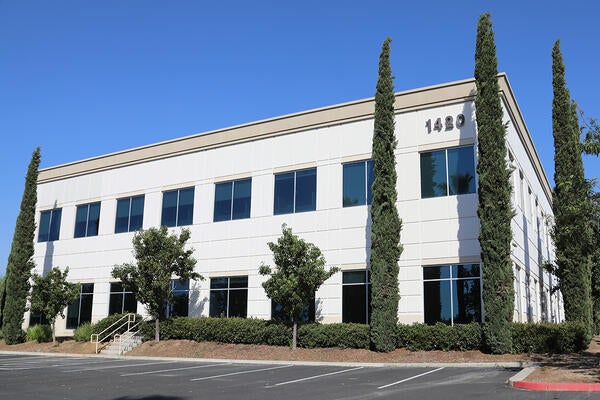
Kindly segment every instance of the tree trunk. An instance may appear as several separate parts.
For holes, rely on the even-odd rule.
[[[297,344],[297,323],[295,320],[293,323],[293,335],[292,350],[296,350]]]
[[[158,318],[156,318],[155,321],[155,342],[159,342],[160,338],[159,334],[160,326],[160,322]]]

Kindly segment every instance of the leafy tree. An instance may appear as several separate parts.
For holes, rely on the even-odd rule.
[[[120,280],[126,289],[135,293],[137,300],[146,306],[147,311],[155,320],[155,342],[160,341],[159,328],[159,321],[166,319],[166,306],[174,301],[171,286],[172,276],[177,276],[180,281],[203,279],[201,275],[194,271],[197,260],[193,257],[194,248],[184,249],[187,241],[190,237],[190,230],[182,229],[179,235],[174,233],[169,235],[167,227],[163,226],[159,228],[151,228],[147,230],[142,230],[136,233],[133,238],[133,254],[136,260],[137,264],[127,263],[113,267],[112,276]]]
[[[555,165],[553,200],[553,208],[555,224],[552,231],[552,235],[556,250],[556,271],[564,301],[565,319],[569,321],[578,321],[584,324],[592,333],[591,274],[590,258],[592,246],[592,233],[589,218],[591,212],[588,191],[589,186],[585,180],[583,163],[581,154],[580,133],[577,111],[566,85],[564,65],[559,41],[555,42],[552,52],[553,93],[552,116],[555,153],[554,157]]]
[[[33,153],[28,168],[25,180],[25,185],[19,213],[17,219],[7,266],[5,286],[5,295],[2,313],[2,330],[6,344],[14,344],[22,342],[24,338],[22,328],[27,298],[30,288],[29,279],[31,275],[31,271],[35,265],[32,259],[34,252],[35,218],[35,211],[37,200],[37,186],[38,170],[40,162],[40,151],[39,146]]]
[[[6,279],[6,276],[2,276],[0,279],[0,332],[1,334],[1,329],[3,316],[2,311],[4,307],[6,291],[5,283]]]
[[[292,229],[282,224],[282,236],[278,238],[277,243],[269,242],[268,246],[273,253],[274,262],[276,267],[273,271],[269,265],[262,264],[259,269],[259,274],[271,277],[262,284],[268,297],[274,302],[281,305],[283,314],[288,316],[293,325],[293,332],[292,349],[296,350],[297,334],[297,324],[302,318],[303,311],[319,287],[329,278],[340,269],[332,266],[327,272],[324,267],[326,262],[319,248],[313,244],[305,241],[292,233]]]
[[[53,343],[56,343],[55,326],[57,317],[65,318],[64,311],[67,306],[77,300],[79,295],[79,284],[67,282],[68,266],[62,273],[59,267],[54,267],[44,277],[35,273],[32,275],[33,287],[30,298],[31,306],[31,311],[43,314],[50,323],[52,330],[52,335]]]
[[[514,306],[514,292],[511,253],[511,242],[512,238],[511,221],[514,215],[511,203],[512,187],[510,181],[510,170],[507,165],[506,128],[502,121],[503,114],[499,92],[496,50],[490,14],[480,15],[478,23],[475,56],[475,78],[477,91],[475,99],[476,118],[478,133],[478,154],[477,173],[479,177],[478,196],[478,215],[480,223],[479,241],[481,249],[484,316],[483,331],[486,348],[493,353],[509,353],[512,349],[511,323]]]
[[[376,89],[375,99],[374,130],[372,146],[372,154],[374,166],[374,182],[372,187],[371,224],[371,251],[370,258],[372,298],[371,303],[372,308],[370,326],[371,347],[376,350],[388,352],[393,350],[396,346],[394,333],[396,330],[399,298],[398,283],[399,268],[398,263],[402,248],[400,244],[400,234],[402,223],[398,215],[396,204],[397,197],[396,186],[397,177],[394,151],[396,147],[394,111],[394,90],[389,57],[391,39],[387,38],[383,43],[379,61],[379,74]]]

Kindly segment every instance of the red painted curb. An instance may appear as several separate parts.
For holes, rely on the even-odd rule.
[[[518,381],[513,382],[513,387],[518,388],[530,390],[543,391],[582,391],[587,392],[596,391],[600,392],[600,383],[554,383],[538,382]]]

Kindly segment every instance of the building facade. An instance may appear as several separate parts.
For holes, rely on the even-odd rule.
[[[283,222],[322,250],[328,265],[342,268],[319,289],[306,313],[308,318],[323,322],[368,322],[369,301],[370,187],[373,175],[371,156],[374,99],[366,99],[185,137],[40,170],[38,186],[37,233],[35,251],[36,272],[43,273],[55,266],[70,267],[69,279],[82,284],[79,301],[68,307],[66,319],[57,321],[57,334],[68,335],[82,322],[98,320],[113,312],[134,311],[144,314],[143,306],[110,275],[115,265],[133,261],[132,238],[136,230],[165,225],[176,231],[182,226],[191,230],[189,245],[195,248],[196,270],[207,279],[195,282],[172,281],[176,300],[169,309],[170,315],[249,317],[268,319],[277,315],[278,309],[267,297],[261,285],[265,278],[257,274],[261,263],[272,264],[272,256],[266,244],[280,236]],[[475,82],[471,79],[402,92],[395,94],[398,212],[403,221],[401,239],[404,249],[399,262],[399,322],[456,323],[482,320],[482,285],[477,210],[477,139],[473,97]],[[512,256],[515,275],[515,321],[561,321],[562,315],[560,292],[551,292],[557,280],[542,269],[543,262],[554,258],[548,227],[552,217],[550,186],[505,74],[498,75],[507,130],[508,160],[513,168],[514,206]],[[34,323],[37,317],[26,315],[26,323]]]

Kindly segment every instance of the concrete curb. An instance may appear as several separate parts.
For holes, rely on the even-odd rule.
[[[27,355],[32,355],[50,357],[73,357],[141,360],[170,361],[195,362],[249,364],[292,365],[318,366],[365,367],[382,368],[380,367],[395,368],[438,368],[442,367],[455,368],[520,368],[529,367],[538,364],[529,362],[495,362],[487,363],[483,362],[475,363],[380,363],[342,362],[308,361],[280,360],[262,360],[228,359],[194,358],[170,357],[128,356],[127,355],[121,356],[94,354],[49,353],[38,352],[0,351],[0,354]]]
[[[600,383],[560,383],[538,382],[530,382],[525,380],[537,367],[527,367],[522,370],[509,379],[510,386],[522,389],[536,391],[563,391],[586,392],[600,392]]]

